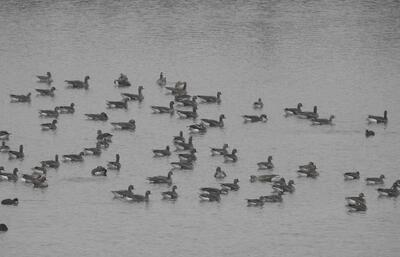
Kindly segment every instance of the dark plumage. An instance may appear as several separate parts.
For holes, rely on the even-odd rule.
[[[79,154],[70,154],[64,155],[62,156],[64,160],[65,161],[78,162],[82,162],[84,159],[83,160],[84,152],[80,152]]]
[[[171,171],[169,171],[167,175],[168,176],[159,176],[147,177],[147,181],[148,179],[150,183],[161,184],[171,184],[172,182],[172,178],[173,172]]]
[[[88,81],[90,78],[89,76],[85,76],[84,81],[76,80],[65,80],[65,81],[69,86],[70,88],[77,89],[88,89],[89,87]]]
[[[174,111],[174,101],[170,101],[169,107],[159,106],[151,106],[151,110],[152,109],[154,113],[171,113],[171,115]]]
[[[57,89],[54,87],[49,88],[51,89],[35,89],[40,95],[45,96],[54,96],[54,91]]]
[[[173,186],[171,191],[162,192],[161,194],[163,197],[163,199],[174,200],[176,200],[178,197],[178,195],[176,191],[177,187],[175,184],[174,186]]]
[[[244,122],[262,122],[260,121],[265,122],[268,120],[267,115],[263,114],[259,116],[253,115],[242,115],[243,119],[244,117]]]
[[[8,151],[9,157],[11,159],[23,159],[24,157],[23,145],[20,145],[19,147],[19,151],[11,151],[13,150]]]
[[[348,172],[344,173],[344,176],[346,180],[350,180],[359,179],[360,177],[360,172],[358,171],[354,172]]]
[[[383,118],[382,116],[368,115],[368,118],[367,119],[369,123],[382,123],[386,124],[388,121],[387,115],[387,111],[385,109],[384,114]]]
[[[302,103],[298,103],[297,108],[285,108],[284,111],[287,116],[290,115],[298,115],[296,114],[301,113],[301,107],[303,106]]]
[[[75,105],[76,104],[72,103],[68,106],[57,106],[56,109],[60,114],[71,114],[75,112]]]
[[[199,98],[204,102],[209,103],[218,103],[218,105],[221,101],[221,98],[219,97],[223,94],[221,92],[217,92],[217,96],[198,95],[196,96]]]
[[[222,148],[210,148],[211,154],[214,155],[223,155],[228,154],[227,147],[228,149],[228,144],[224,144]]]
[[[53,81],[52,76],[50,72],[47,72],[46,75],[39,75],[35,76],[40,80],[37,82],[51,84]]]
[[[225,115],[223,114],[222,113],[219,117],[219,120],[207,119],[202,119],[200,120],[210,127],[222,127],[220,128],[224,127],[224,123],[223,120],[225,119]]]
[[[299,118],[308,119],[318,118],[319,116],[319,114],[317,112],[317,106],[314,106],[312,113],[311,111],[301,111],[297,113],[297,115]]]
[[[224,188],[226,188],[233,191],[237,191],[240,188],[238,184],[239,180],[240,179],[235,178],[237,179],[234,179],[233,183],[221,183],[220,185]]]
[[[99,114],[85,114],[86,117],[91,120],[100,121],[107,121],[108,119],[107,113],[103,112]]]
[[[130,130],[135,130],[136,128],[135,120],[133,119],[132,119],[127,122],[111,122],[111,125],[115,128],[113,129]]]
[[[18,198],[13,198],[15,199],[5,199],[1,201],[1,204],[4,205],[12,205],[17,206],[19,202]]]
[[[41,166],[44,166],[50,168],[58,168],[60,164],[59,159],[59,157],[57,153],[54,160],[48,160],[39,162],[43,165]]]
[[[124,100],[118,101],[107,101],[106,104],[108,108],[123,109],[127,109],[128,107],[128,99],[126,98],[122,99]]]
[[[197,106],[193,106],[192,111],[189,111],[177,110],[177,115],[178,113],[179,117],[184,119],[193,118],[193,119],[197,118],[198,114],[197,113]]]
[[[98,166],[92,170],[91,173],[94,176],[107,176],[107,169],[101,166]]]
[[[169,145],[168,147],[167,145],[165,149],[153,149],[152,151],[155,157],[159,157],[170,156],[171,154]]]
[[[138,94],[125,93],[121,93],[122,97],[127,98],[129,100],[133,101],[137,101],[141,102],[144,98],[143,94],[142,93],[143,88],[144,90],[143,86],[139,86],[138,89]]]
[[[225,162],[236,162],[238,159],[237,154],[236,156],[237,150],[238,149],[234,149],[233,148],[232,153],[228,153],[224,154],[224,158]]]
[[[116,154],[116,159],[117,160],[108,162],[107,166],[109,169],[118,170],[121,168],[120,157],[120,155],[118,154]]]
[[[57,109],[56,107],[54,110],[39,110],[39,115],[40,117],[49,118],[58,118],[59,114],[58,110]]]
[[[31,93],[26,94],[28,95],[20,95],[10,94],[11,100],[11,102],[30,102],[31,100]]]
[[[44,123],[40,125],[43,131],[44,130],[56,130],[57,128],[56,123],[57,125],[57,120],[54,120],[50,123]]]

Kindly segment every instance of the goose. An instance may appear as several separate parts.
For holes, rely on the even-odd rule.
[[[168,90],[169,90],[172,95],[184,95],[188,92],[186,91],[187,87],[187,83],[185,82],[183,82],[183,86],[182,87],[178,87],[180,86],[176,84],[175,87],[164,87]]]
[[[35,188],[46,188],[48,187],[48,183],[46,182],[46,178],[45,176],[41,176],[36,179],[33,179],[32,181],[34,189]]]
[[[84,159],[83,160],[84,152],[80,152],[79,154],[71,154],[63,155],[62,158],[63,156],[64,161],[77,162],[82,162]]]
[[[268,156],[267,161],[268,162],[258,162],[257,165],[259,169],[273,169],[274,167],[273,163],[272,162],[272,156]]]
[[[254,102],[253,104],[253,108],[256,109],[262,109],[264,104],[263,103],[261,98],[258,98],[258,101]]]
[[[172,200],[176,200],[178,197],[178,195],[176,191],[177,187],[175,184],[174,186],[173,186],[171,191],[162,192],[161,194],[164,200],[165,199]]]
[[[190,153],[186,153],[178,154],[178,159],[179,157],[180,161],[185,162],[192,162],[197,160],[197,158],[195,154],[198,151],[194,148],[190,150]]]
[[[111,191],[113,194],[115,198],[124,198],[131,197],[133,194],[134,187],[133,185],[129,185],[128,190],[123,190]]]
[[[360,172],[358,171],[354,172],[348,172],[344,173],[345,180],[350,180],[359,179],[360,177]]]
[[[23,145],[20,145],[19,147],[19,151],[11,151],[13,150],[8,151],[9,157],[11,159],[20,159],[24,158]]]
[[[177,110],[177,114],[178,114],[180,118],[185,119],[191,118],[196,119],[198,115],[197,112],[197,106],[193,106],[192,109],[192,111],[189,111]]]
[[[379,176],[381,177],[370,177],[366,178],[366,183],[372,185],[378,184],[382,184],[384,183],[384,179],[385,177],[382,173],[382,175]]]
[[[142,91],[144,88],[143,86],[139,86],[138,89],[138,94],[125,93],[121,93],[122,97],[123,97],[129,100],[133,101],[137,101],[141,102],[144,98],[143,93],[142,95]]]
[[[174,144],[179,143],[185,142],[185,139],[183,135],[183,131],[180,131],[178,136],[174,136],[173,139]]]
[[[97,130],[97,135],[96,139],[99,141],[104,140],[108,142],[111,142],[111,139],[113,135],[109,133],[105,132],[104,134],[101,130]]]
[[[125,98],[120,101],[108,101],[106,102],[107,108],[122,109],[127,109],[128,107],[128,103],[127,105],[128,100],[129,99]]]
[[[386,124],[388,121],[387,115],[387,111],[385,109],[384,114],[383,118],[382,116],[380,116],[368,115],[368,118],[367,119],[369,123],[382,123]]]
[[[224,114],[220,114],[218,122],[217,120],[207,119],[201,119],[201,121],[205,123],[210,127],[220,127],[220,128],[224,127],[224,124],[223,119],[225,119],[225,115]]]
[[[159,106],[151,106],[151,110],[152,109],[154,113],[168,113],[172,114],[174,111],[174,101],[170,101],[169,107]]]
[[[214,201],[218,202],[222,199],[221,198],[219,193],[200,193],[199,196],[202,201],[207,201],[214,202]]]
[[[247,203],[247,206],[263,206],[264,204],[264,200],[263,202],[262,197],[258,197],[260,198],[250,199],[246,199]]]
[[[49,88],[51,89],[34,89],[40,94],[38,95],[45,96],[51,96],[53,97],[54,95],[54,91],[57,89],[54,87]]]
[[[3,130],[1,131],[0,132],[0,140],[9,140],[9,136],[12,134],[7,131]]]
[[[279,191],[275,194],[264,196],[262,196],[260,197],[263,202],[271,202],[269,203],[281,202],[283,201],[282,194],[282,193],[283,192]]]
[[[69,86],[70,88],[77,89],[88,89],[89,87],[88,81],[90,78],[89,76],[85,76],[84,81],[76,80],[65,80],[65,81]]]
[[[37,176],[43,175],[47,175],[47,169],[43,164],[40,166],[36,166],[32,168],[32,175]]]
[[[47,72],[46,75],[39,75],[35,76],[40,80],[37,82],[51,84],[53,81],[52,76],[50,72]]]
[[[176,95],[174,96],[174,100],[175,102],[179,102],[189,100],[192,98],[193,100],[193,97],[196,97],[197,100],[197,96],[193,96],[186,94],[182,94],[180,95]],[[197,101],[196,104],[197,106]]]
[[[224,195],[228,194],[229,190],[226,188],[220,188],[220,189],[212,187],[203,187],[199,189],[202,190],[200,191],[206,192],[210,194],[219,194]]]
[[[271,187],[276,191],[280,191],[284,193],[285,192],[293,193],[295,190],[294,186],[292,185],[294,185],[294,181],[293,180],[289,180],[288,184],[285,183],[281,184],[275,184]]]
[[[14,168],[13,172],[12,173],[8,173],[0,171],[0,181],[3,180],[11,181],[16,182],[18,179],[18,175],[17,173],[19,172],[18,168]]]
[[[98,121],[107,121],[108,119],[107,113],[103,112],[99,114],[85,114],[86,117],[91,120]]]
[[[111,122],[111,125],[115,128],[113,129],[128,130],[135,130],[136,128],[135,120],[133,119],[132,119],[127,122]]]
[[[273,182],[278,181],[281,177],[279,175],[273,174],[265,174],[263,175],[258,175],[260,176],[252,175],[250,177],[250,182],[252,182],[252,183],[257,181],[262,182]]]
[[[353,205],[349,205],[346,207],[348,207],[350,212],[363,212],[367,210],[367,206],[363,203],[359,203],[359,201],[357,204]]]
[[[127,87],[131,86],[131,84],[128,80],[127,76],[126,75],[121,73],[119,78],[115,80],[114,79],[114,84],[118,87]]]
[[[57,106],[56,108],[60,114],[71,114],[75,112],[75,105],[76,104],[72,103],[68,106]]]
[[[365,135],[367,138],[371,136],[375,136],[375,132],[371,130],[366,129],[365,131]]]
[[[83,150],[85,154],[85,155],[89,155],[100,156],[102,151],[101,152],[101,148],[99,142],[97,142],[96,145],[96,147],[87,148],[83,148],[85,149]]]
[[[190,136],[187,143],[185,142],[177,142],[175,145],[178,151],[179,150],[192,150],[194,148],[193,143],[193,138],[194,137]]]
[[[41,161],[40,163],[44,166],[50,168],[56,168],[56,170],[59,166],[60,165],[59,158],[59,157],[57,153],[54,160],[49,160]]]
[[[30,92],[26,95],[20,95],[10,94],[11,100],[11,102],[30,102],[31,100],[31,94]]]
[[[199,98],[204,102],[207,103],[215,103],[219,104],[221,102],[221,98],[219,97],[223,94],[221,92],[217,92],[217,96],[198,95],[196,96]]]
[[[172,178],[173,172],[171,171],[169,171],[167,175],[168,176],[159,176],[147,177],[147,179],[150,183],[159,184],[171,184],[172,182]]]
[[[238,184],[239,180],[240,179],[235,178],[237,179],[234,179],[233,183],[220,183],[220,184],[222,188],[226,188],[230,190],[235,191],[239,190],[239,188],[240,188]]]
[[[43,131],[44,130],[56,130],[57,128],[56,123],[57,125],[57,120],[54,119],[51,123],[44,123],[40,125]]]
[[[297,108],[286,108],[284,109],[285,115],[289,116],[290,115],[296,115],[302,112],[301,109],[302,105],[303,107],[302,103],[298,103]]]
[[[107,169],[101,166],[98,166],[92,170],[91,173],[94,176],[107,176]]]
[[[217,148],[213,147],[213,148],[210,147],[211,154],[212,156],[217,155],[223,155],[228,154],[227,148],[229,147],[228,144],[225,143],[222,148]]]
[[[196,103],[197,96],[192,96],[192,98],[191,99],[185,98],[178,96],[176,96],[175,101],[179,103],[176,104],[183,106],[190,106],[192,107],[197,106],[197,101]]]
[[[214,172],[214,177],[217,179],[222,179],[226,177],[228,175],[220,168],[222,167],[217,167],[215,173]]]
[[[308,170],[306,171],[311,170],[315,170],[317,169],[316,165],[312,162],[307,163],[309,164],[301,165],[299,166],[299,170]]]
[[[303,170],[301,169],[297,171],[299,175],[300,176],[304,176],[308,177],[315,178],[320,175],[319,174],[316,170],[310,169],[312,170]]]
[[[301,111],[297,113],[297,116],[300,118],[305,119],[309,119],[318,118],[319,116],[319,114],[317,112],[317,106],[314,106],[312,113],[311,111]]]
[[[224,158],[225,162],[236,162],[238,159],[237,154],[236,156],[237,150],[238,149],[234,149],[233,148],[232,153],[228,153],[224,154]]]
[[[44,175],[34,174],[22,174],[21,181],[25,182],[26,183],[33,183],[33,181],[38,179],[42,176]]]
[[[112,161],[108,162],[107,167],[109,168],[107,169],[118,170],[121,168],[120,158],[120,155],[118,154],[116,154],[115,159],[116,157],[115,161]]]
[[[4,205],[12,205],[17,206],[19,202],[18,199],[19,198],[16,198],[12,199],[5,199],[1,201],[1,204]]]
[[[188,170],[192,170],[193,168],[193,163],[190,161],[180,161],[178,162],[172,162],[170,163],[174,169]]]
[[[166,84],[166,78],[163,74],[163,72],[161,72],[160,75],[159,79],[156,81],[156,84],[160,86],[165,86]]]
[[[194,124],[188,126],[190,133],[195,134],[193,133],[203,134],[207,132],[207,128],[204,124],[204,123],[200,122],[202,123]]]
[[[257,122],[266,122],[268,120],[267,115],[263,114],[259,116],[253,115],[242,115],[243,118],[245,123],[250,122],[252,123]]]
[[[0,225],[0,232],[7,232],[8,230],[8,228],[6,224],[2,223]]]
[[[313,118],[312,121],[312,125],[333,125],[333,123],[332,122],[335,117],[334,115],[331,115],[329,119],[321,118]]]
[[[170,149],[171,148],[167,145],[165,149],[153,149],[152,151],[155,157],[161,157],[170,156],[171,154]]]
[[[377,190],[380,196],[395,197],[399,196],[400,192],[399,190],[400,184],[400,180],[397,180],[392,186],[391,188],[378,188]]]
[[[0,147],[0,152],[2,152],[7,153],[10,149],[11,148],[7,145],[6,145],[5,141],[2,141],[2,145]]]
[[[58,118],[59,114],[58,110],[57,109],[56,107],[54,110],[39,110],[39,116],[45,118]]]
[[[364,199],[365,195],[362,193],[361,193],[357,196],[345,197],[346,202],[347,200],[348,205],[355,205],[359,203],[361,203],[365,204],[365,197]]]
[[[149,196],[151,193],[151,191],[146,191],[145,195],[132,194],[132,195],[127,197],[127,199],[128,199],[135,202],[148,202],[149,200]]]

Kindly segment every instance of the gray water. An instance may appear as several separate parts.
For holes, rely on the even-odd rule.
[[[9,144],[14,150],[24,143],[26,155],[23,161],[8,160],[7,154],[0,154],[0,164],[9,172],[15,167],[26,173],[41,160],[53,159],[54,154],[78,153],[85,147],[94,147],[97,128],[113,133],[113,144],[99,157],[86,157],[82,164],[62,164],[58,170],[49,170],[49,188],[35,189],[20,182],[0,182],[1,199],[19,197],[19,207],[0,206],[0,222],[8,225],[9,231],[0,235],[1,256],[313,256],[399,256],[400,223],[398,199],[377,198],[376,186],[366,186],[364,178],[385,174],[387,188],[399,177],[400,113],[400,5],[399,1],[226,1],[0,1],[0,129],[13,132]],[[169,163],[178,159],[175,153],[169,158],[153,158],[151,149],[165,147],[180,130],[186,131],[191,121],[151,113],[149,105],[167,105],[171,98],[155,82],[162,70],[170,82],[183,80],[188,82],[189,93],[213,95],[222,91],[222,105],[200,105],[200,118],[216,118],[223,112],[227,118],[223,129],[210,129],[204,136],[194,136],[194,144],[198,151],[198,160],[193,171],[175,171],[173,181],[178,187],[179,199],[175,202],[162,201],[160,193],[169,187],[147,184],[146,176],[165,175],[170,168]],[[270,184],[249,183],[249,176],[269,173],[257,170],[256,162],[265,160],[268,155],[274,156],[275,173],[296,181],[296,192],[285,196],[282,204],[267,204],[262,208],[247,208],[245,199],[270,194]],[[224,196],[220,203],[199,202],[198,187],[219,185],[212,175],[218,165],[228,173],[225,183],[239,177],[241,189]],[[296,106],[301,101],[306,111],[317,105],[321,116],[336,115],[335,126],[313,127],[308,121],[283,117],[283,108]],[[76,104],[75,115],[60,115],[57,132],[43,132],[38,125],[51,120],[38,117],[38,110],[72,103]],[[128,110],[105,110],[105,100],[120,100],[120,92],[135,92],[138,85],[143,85],[145,98],[142,103],[129,103]],[[132,183],[137,193],[152,192],[149,204],[126,202],[114,199],[110,191],[127,188]],[[57,89],[55,98],[37,97],[33,89],[47,87],[36,82],[36,75],[52,71]],[[116,152],[121,155],[122,169],[103,178],[91,177],[90,169],[114,159]],[[220,147],[224,143],[238,149],[239,162],[225,165],[222,158],[210,156],[208,147]],[[366,194],[368,210],[364,213],[347,213],[344,196]],[[296,167],[310,161],[316,163],[320,172],[318,179],[297,178]],[[90,74],[90,90],[68,90],[63,80],[82,78]],[[126,121],[132,118],[137,121],[136,132],[113,131],[110,121]],[[381,115],[388,109],[388,126],[366,125],[367,114]],[[267,113],[268,123],[244,124],[240,115]],[[34,93],[30,104],[11,104],[8,94]],[[105,111],[109,114],[109,123],[86,121],[83,114]],[[111,82],[125,72],[134,86],[128,89],[116,89]],[[362,177],[359,181],[345,182],[342,173],[359,169]],[[252,110],[252,104],[260,96],[265,104],[263,110]],[[366,128],[374,130],[377,136],[367,139],[363,134]]]

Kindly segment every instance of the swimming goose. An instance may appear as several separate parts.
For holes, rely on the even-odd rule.
[[[207,128],[204,124],[204,123],[200,122],[202,123],[194,124],[188,126],[190,133],[195,134],[193,133],[203,134],[207,132]]]
[[[247,122],[261,122],[259,121],[266,122],[268,120],[267,115],[263,114],[259,116],[253,115],[242,115],[242,116],[244,119],[245,124]]]
[[[71,114],[75,112],[75,107],[74,109],[75,104],[73,103],[72,103],[68,106],[58,106],[56,107],[57,111],[61,114]]]
[[[49,88],[51,89],[34,89],[42,96],[49,96],[53,97],[54,95],[54,91],[57,89],[54,87]]]
[[[209,119],[201,119],[201,121],[205,123],[210,127],[220,127],[220,128],[224,127],[224,124],[223,119],[225,119],[225,115],[224,114],[220,114],[218,122],[217,120]]]
[[[302,105],[303,107],[302,103],[298,103],[297,108],[286,108],[284,109],[285,115],[289,116],[290,115],[297,115],[297,114],[302,112],[301,109]]]
[[[399,188],[400,186],[400,180],[397,180],[392,186],[391,188],[378,188],[377,191],[378,191],[380,196],[395,197],[399,196],[400,194]]]
[[[111,191],[114,195],[115,198],[124,198],[131,197],[133,194],[132,190],[133,192],[134,187],[133,185],[129,185],[128,190],[123,190]]]
[[[308,177],[315,178],[320,175],[319,174],[316,170],[312,170],[314,169],[307,170],[301,169],[297,171],[299,175],[300,176],[304,176]]]
[[[375,136],[375,132],[371,130],[366,129],[365,131],[365,135],[367,138],[371,136]]]
[[[0,225],[0,232],[7,232],[8,230],[8,228],[6,224],[2,223]]]
[[[379,176],[381,177],[372,177],[366,178],[366,183],[372,185],[378,184],[382,184],[384,183],[384,179],[385,177],[382,173],[382,175]]]
[[[218,103],[218,105],[221,101],[221,100],[220,96],[223,94],[221,92],[217,92],[217,96],[211,96],[201,95],[197,95],[197,97],[201,99],[203,102],[208,103]]]
[[[70,154],[64,155],[62,156],[64,160],[65,161],[78,162],[82,162],[84,159],[83,160],[84,152],[80,152],[79,154]]]
[[[223,155],[228,154],[227,147],[228,149],[228,144],[224,144],[222,148],[211,148],[210,146],[211,155]]]
[[[120,159],[120,155],[118,154],[116,154],[116,159],[117,160],[108,162],[107,167],[110,169],[115,170],[119,170],[121,167]]]
[[[86,117],[91,120],[100,121],[107,121],[108,119],[107,113],[103,112],[99,114],[85,114]]]
[[[138,94],[125,93],[121,93],[122,97],[123,97],[129,100],[133,101],[137,101],[141,102],[144,98],[143,94],[142,93],[143,88],[144,90],[143,86],[139,86],[138,89]]]
[[[294,185],[294,181],[293,180],[289,180],[288,184],[284,183],[282,184],[277,183],[272,186],[273,189],[277,191],[280,191],[284,193],[285,192],[293,193],[295,189],[296,188],[292,185]]]
[[[77,89],[88,89],[89,87],[88,81],[90,78],[89,76],[85,76],[84,81],[76,80],[65,80],[65,81],[69,86],[70,88]]]
[[[136,128],[135,120],[133,119],[132,119],[127,122],[111,122],[111,125],[115,128],[113,129],[130,130],[135,130]]]
[[[2,141],[2,145],[0,147],[0,152],[2,152],[7,153],[10,149],[11,148],[7,145],[6,145],[5,141]]]
[[[364,197],[366,196],[362,193],[360,193],[359,196],[357,196],[345,197],[346,202],[347,200],[348,205],[357,205],[355,204],[361,203],[365,204],[365,199]]]
[[[388,119],[387,116],[387,112],[385,109],[384,114],[383,118],[382,116],[380,116],[368,115],[368,118],[367,119],[369,123],[387,123]]]
[[[238,149],[234,149],[233,148],[232,153],[227,153],[223,155],[224,157],[225,162],[236,162],[238,159],[237,154],[236,156],[237,150]]]
[[[172,162],[170,163],[174,169],[188,170],[192,170],[193,168],[193,163],[190,161],[184,161],[180,160],[179,162]]]
[[[352,205],[347,205],[348,209],[349,207],[349,212],[363,212],[367,210],[367,206],[363,203],[359,202],[356,203],[358,204]]]
[[[180,86],[176,84],[175,87],[164,87],[172,93],[170,94],[177,95],[184,95],[188,92],[186,91],[187,87],[187,83],[185,82],[183,82],[183,87],[180,87]]]
[[[18,199],[19,198],[16,198],[12,199],[5,199],[1,201],[1,204],[4,205],[12,205],[17,206],[19,202]]]
[[[188,153],[178,154],[178,156],[180,160],[180,161],[187,162],[192,162],[197,160],[197,158],[195,154],[198,151],[194,148],[190,150],[190,153]]]
[[[178,195],[176,191],[177,187],[175,184],[172,188],[172,191],[170,191],[162,192],[161,194],[163,197],[163,199],[174,200],[176,200],[178,197]]]
[[[43,175],[47,175],[47,169],[42,163],[41,166],[36,166],[32,168],[32,175],[36,176]]]
[[[146,191],[145,195],[132,194],[132,195],[127,197],[127,199],[128,199],[135,202],[148,202],[149,200],[149,196],[151,193],[151,191]]]
[[[99,141],[104,140],[108,142],[111,142],[111,139],[113,135],[109,133],[106,132],[104,133],[103,134],[101,130],[97,130],[97,135],[96,139]]]
[[[165,86],[166,84],[166,77],[162,75],[164,74],[161,72],[160,75],[159,79],[156,81],[156,84],[160,86]]]
[[[33,183],[33,181],[38,179],[42,176],[44,175],[36,174],[31,173],[33,174],[22,174],[21,181],[25,182],[26,183]]]
[[[33,187],[36,188],[47,188],[48,186],[48,184],[46,180],[47,180],[45,176],[39,176],[38,178],[34,178],[32,181]]]
[[[178,143],[185,142],[185,139],[183,135],[183,131],[180,131],[178,136],[174,136],[173,139],[174,144]]]
[[[180,95],[175,95],[174,97],[174,101],[176,102],[180,102],[188,100],[190,101],[191,97],[193,100],[193,97],[196,97],[197,100],[197,96],[193,96],[186,94],[182,94]],[[197,106],[197,101],[196,104]]]
[[[101,166],[98,166],[92,170],[91,173],[94,176],[107,176],[107,169]]]
[[[272,156],[268,156],[267,161],[268,162],[258,162],[257,165],[259,169],[273,169],[274,167],[273,163],[272,162]]]
[[[238,184],[239,180],[240,179],[235,178],[237,179],[234,179],[233,183],[220,183],[220,184],[222,188],[226,188],[230,190],[235,191],[239,190],[239,188],[240,188]]]
[[[176,102],[179,102],[176,104],[183,106],[189,106],[194,107],[192,106],[197,106],[197,101],[196,103],[197,96],[192,96],[192,99],[189,99],[178,96],[176,96],[175,99]]]
[[[102,152],[101,149],[100,145],[97,141],[96,146],[97,147],[85,148],[84,147],[84,151],[85,155],[89,155],[100,156]]]
[[[329,119],[321,118],[313,118],[312,121],[312,125],[333,125],[333,123],[332,122],[335,117],[334,115],[331,115]]]
[[[1,132],[0,130],[0,140],[9,140],[9,136],[12,134],[7,131],[2,130]]]
[[[122,99],[124,100],[118,101],[107,101],[106,104],[108,108],[123,109],[127,109],[128,107],[128,103],[127,105],[128,99],[126,98]]]
[[[277,193],[271,195],[263,196],[260,197],[263,202],[268,202],[273,203],[278,202],[282,202],[283,200],[282,196],[282,192],[281,191],[277,191]]]
[[[54,120],[50,123],[44,123],[40,125],[43,131],[44,130],[56,130],[57,128],[56,123],[57,125],[57,120]]]
[[[50,72],[47,72],[46,75],[39,75],[35,76],[40,80],[37,82],[51,84],[53,81],[52,77]]]
[[[193,138],[194,137],[190,136],[187,143],[185,142],[177,142],[175,145],[178,151],[179,150],[192,150],[194,148],[193,143]]]
[[[263,202],[262,197],[258,197],[260,198],[250,199],[246,199],[247,203],[247,206],[263,206],[264,204],[264,200]]]
[[[155,157],[161,157],[170,156],[171,154],[170,149],[171,148],[167,145],[165,149],[153,149],[152,152],[153,152]]]
[[[277,181],[282,178],[278,175],[274,174],[265,174],[263,175],[258,175],[260,176],[252,175],[250,177],[250,182],[252,182],[252,183],[257,181],[262,182],[273,182]]]
[[[224,195],[228,194],[229,190],[230,189],[224,188],[219,188],[221,189],[210,187],[204,187],[200,188],[200,190],[206,192],[210,194],[219,194]]]
[[[20,95],[10,94],[11,100],[11,102],[30,102],[31,100],[31,94],[30,92],[26,95]]]
[[[360,172],[358,171],[354,172],[348,172],[344,173],[344,176],[346,180],[350,180],[359,179],[360,177]]]
[[[168,113],[172,114],[174,111],[174,101],[170,101],[169,107],[159,106],[151,106],[151,110],[152,109],[154,113]]]
[[[60,165],[59,158],[58,154],[56,154],[54,160],[48,160],[39,162],[44,166],[50,168],[56,168],[56,170],[59,166]]]
[[[8,173],[0,171],[0,181],[2,180],[6,180],[16,182],[18,180],[18,176],[17,173],[19,172],[18,168],[14,168],[13,172],[12,173]]]
[[[191,118],[196,119],[198,115],[197,112],[197,106],[193,106],[192,109],[192,111],[189,111],[177,110],[177,114],[178,114],[180,118],[185,119]]]
[[[131,84],[128,79],[126,75],[121,73],[119,78],[115,80],[114,79],[114,84],[118,87],[127,87],[131,86]]]
[[[312,162],[307,163],[309,164],[304,165],[300,165],[299,168],[300,170],[304,170],[308,171],[311,170],[315,170],[317,169],[316,165]]]
[[[222,167],[217,167],[215,173],[214,172],[214,177],[217,179],[222,179],[226,177],[228,175],[220,168]]]
[[[261,98],[258,98],[258,101],[254,102],[253,104],[253,108],[256,109],[262,109],[264,104],[263,103]]]
[[[317,112],[317,106],[314,106],[313,110],[312,112],[308,111],[301,111],[297,113],[297,116],[300,118],[305,119],[309,119],[318,118],[319,116],[319,114]]]
[[[49,118],[58,118],[59,114],[59,111],[58,113],[57,108],[53,109],[55,110],[39,110],[39,115],[40,117]]]
[[[20,159],[24,158],[23,145],[20,145],[19,147],[19,151],[11,151],[13,150],[8,151],[9,157],[11,159]]]
[[[150,183],[159,184],[171,184],[172,182],[172,178],[173,172],[171,171],[169,171],[167,175],[168,176],[159,176],[147,177],[147,181],[148,179]]]
[[[218,202],[222,199],[221,198],[219,193],[200,193],[199,196],[202,201],[207,201],[214,202],[214,201]]]

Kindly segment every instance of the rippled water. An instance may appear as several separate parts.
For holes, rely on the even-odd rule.
[[[0,154],[0,163],[8,172],[16,166],[25,174],[41,160],[51,159],[56,154],[77,153],[85,147],[94,147],[97,128],[114,133],[113,144],[98,158],[88,156],[82,164],[62,164],[59,169],[48,173],[49,188],[40,191],[22,183],[0,182],[1,199],[19,197],[19,207],[0,207],[0,222],[8,224],[9,232],[0,235],[1,256],[111,256],[115,255],[156,256],[398,256],[400,231],[399,207],[397,199],[377,199],[376,187],[364,185],[364,177],[386,174],[386,187],[399,178],[400,78],[400,1],[159,1],[0,1],[0,129],[14,133],[8,144],[14,149],[24,143],[26,155],[23,161],[9,161],[7,155]],[[160,195],[167,187],[147,184],[145,177],[166,174],[170,167],[169,162],[177,160],[175,153],[169,158],[154,159],[150,150],[171,144],[171,138],[192,122],[167,115],[152,115],[149,105],[167,105],[171,97],[154,83],[160,71],[165,72],[169,81],[186,80],[191,94],[222,94],[222,105],[200,105],[199,112],[201,118],[217,118],[221,112],[227,117],[224,129],[209,129],[206,135],[193,138],[198,152],[198,160],[193,171],[176,171],[173,176],[180,198],[174,203],[162,201]],[[274,156],[275,173],[296,180],[296,193],[285,196],[282,204],[267,204],[262,208],[247,208],[245,199],[271,193],[270,185],[248,182],[249,175],[266,173],[257,171],[256,163],[265,160],[268,155]],[[121,92],[134,91],[143,84],[145,99],[141,104],[131,102],[127,111],[107,110],[111,121],[137,120],[136,132],[112,131],[109,123],[86,121],[83,114],[105,111],[105,100],[119,100]],[[228,172],[227,182],[239,177],[241,189],[224,197],[220,203],[203,203],[198,200],[198,187],[219,185],[212,176],[217,165]],[[335,114],[335,127],[311,127],[307,121],[283,117],[283,108],[295,106],[299,101],[308,111],[316,104],[322,117]],[[22,94],[47,86],[36,83],[35,75],[52,71],[57,89],[53,98],[33,96],[31,104],[10,104],[8,93]],[[60,116],[57,132],[41,132],[39,124],[49,120],[39,118],[37,111],[71,103],[76,103],[76,114]],[[137,193],[152,192],[149,204],[135,204],[114,200],[110,191],[125,188],[133,183]],[[209,146],[220,146],[225,143],[238,150],[239,162],[225,165],[221,158],[209,156]],[[107,178],[91,177],[90,169],[114,159],[115,153],[120,153],[123,167],[120,172],[110,172]],[[343,197],[366,193],[368,209],[366,213],[348,214]],[[315,180],[298,178],[295,167],[313,160],[322,174]],[[81,79],[90,74],[90,91],[67,90],[64,79]],[[365,119],[368,114],[381,115],[386,108],[390,121],[387,126],[367,126]],[[266,113],[270,120],[263,124],[243,124],[240,115]],[[134,85],[129,89],[116,89],[111,82],[122,72],[126,73]],[[361,181],[344,182],[342,173],[358,169],[362,175]],[[260,96],[265,104],[263,111],[252,110],[251,105]],[[366,139],[363,132],[368,127],[376,132],[376,137]]]

